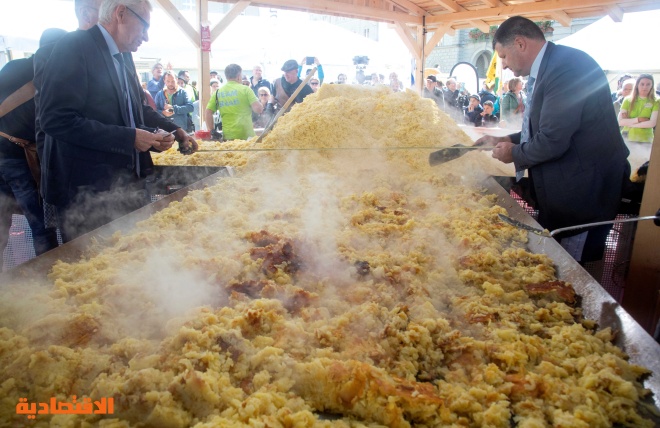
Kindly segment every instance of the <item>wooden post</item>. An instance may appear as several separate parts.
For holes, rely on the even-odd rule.
[[[198,87],[197,87],[199,96],[198,103],[198,107],[200,123],[195,123],[195,129],[199,130],[203,129],[205,109],[210,97],[209,95],[210,81],[210,52],[206,52],[201,49],[201,39],[200,42],[200,47],[198,51],[198,71],[199,69]],[[197,0],[196,15],[198,26],[197,30],[201,33],[201,29],[202,25],[210,25],[208,15],[208,0]],[[213,131],[209,129],[208,131]]]
[[[638,223],[633,245],[633,250],[622,303],[625,310],[644,328],[652,334],[657,324],[660,311],[658,307],[660,288],[660,228],[651,221]],[[640,212],[640,216],[654,215],[660,208],[660,129],[656,129],[654,140],[651,152],[648,172]]]

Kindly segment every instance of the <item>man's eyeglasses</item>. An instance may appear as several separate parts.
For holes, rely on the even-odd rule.
[[[130,11],[135,17],[137,17],[143,26],[143,32],[147,32],[149,30],[150,24],[138,14],[130,8],[131,7],[126,6],[126,9]]]
[[[310,82],[310,85],[314,86],[318,86],[319,84],[319,82]]]
[[[266,97],[269,95],[266,93],[260,93],[259,96],[262,97]]]

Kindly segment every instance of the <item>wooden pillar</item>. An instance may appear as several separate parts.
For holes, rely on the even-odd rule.
[[[396,32],[410,52],[419,70],[419,64],[421,64],[422,58],[422,46],[424,41],[421,33],[422,31],[421,26],[416,26],[415,29],[419,29],[414,36],[410,28],[406,24],[399,22],[395,22],[394,27]],[[415,74],[415,86],[418,91],[421,91],[422,79]],[[399,80],[402,80],[401,76]]]
[[[198,81],[198,91],[199,95],[198,106],[200,122],[195,124],[197,130],[203,129],[204,119],[204,113],[209,100],[210,74],[210,52],[204,52],[201,48],[201,35],[200,38],[200,44],[198,50],[198,68],[200,75]],[[197,30],[201,33],[202,26],[211,26],[208,16],[208,0],[196,0],[196,22],[199,24]]]
[[[660,228],[651,221],[643,221],[637,225],[629,271],[626,282],[622,304],[624,308],[642,327],[652,334],[658,322],[660,311],[658,305],[660,301]],[[650,163],[640,212],[640,216],[654,215],[660,208],[660,129],[656,129],[655,136],[650,157]]]
[[[193,47],[198,53],[198,65],[199,75],[197,88],[199,93],[199,111],[201,122],[196,124],[196,129],[200,129],[203,122],[204,112],[209,99],[210,75],[210,52],[204,52],[201,48],[201,31],[202,25],[211,27],[208,16],[208,0],[196,0],[196,28],[190,25],[185,18],[171,2],[170,0],[156,0],[162,6],[166,13],[172,17],[179,28],[183,30],[186,35],[193,43]],[[211,29],[211,42],[213,43],[217,38],[233,21],[240,14],[250,5],[251,0],[239,0],[220,22]]]
[[[424,51],[426,39],[426,33],[425,29],[423,25],[418,25],[416,30],[416,46],[420,53],[419,57],[415,57],[415,69],[413,73],[415,81],[415,90],[421,95],[425,84],[424,77],[424,63],[426,58],[422,56],[422,52]],[[425,56],[429,53],[424,52]]]
[[[207,91],[203,91],[203,88],[208,88],[209,82],[209,76],[208,61],[209,53],[201,53],[200,25],[196,28],[189,23],[170,0],[157,0],[166,13],[172,18],[177,25],[191,41],[195,50],[202,54],[206,54],[206,71],[204,72],[202,63],[198,60],[198,69],[200,73],[199,79],[197,79],[197,88],[201,98],[203,92],[205,96]],[[200,11],[204,8],[208,10],[207,0],[197,0],[197,22],[200,22]],[[201,129],[199,123],[194,123],[197,130]],[[203,111],[201,108],[202,102],[200,98],[200,117]]]

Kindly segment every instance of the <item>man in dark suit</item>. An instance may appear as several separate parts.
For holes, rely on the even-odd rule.
[[[519,180],[526,169],[531,183],[531,190],[539,211],[539,224],[551,230],[567,226],[614,219],[620,202],[622,185],[630,170],[627,158],[629,152],[620,134],[611,100],[608,82],[603,71],[593,59],[581,51],[547,42],[541,30],[531,21],[522,17],[512,17],[501,24],[494,36],[493,46],[502,60],[503,67],[512,70],[515,76],[529,76],[528,85],[530,91],[521,132],[503,137],[482,136],[475,144],[495,145],[492,156],[505,163],[514,163]],[[612,225],[584,230],[579,230],[570,236],[563,235],[560,242],[577,260],[583,262],[601,259],[607,234]]]
[[[41,126],[46,135],[42,164],[42,190],[45,200],[56,207],[60,229],[65,242],[96,228],[149,202],[143,179],[153,167],[148,150],[167,150],[177,140],[181,149],[187,151],[196,150],[196,143],[186,132],[142,103],[143,92],[140,88],[131,52],[135,52],[143,41],[147,41],[151,7],[149,0],[104,0],[99,11],[99,24],[86,31],[76,31],[68,34],[55,46],[45,67],[40,94]]]

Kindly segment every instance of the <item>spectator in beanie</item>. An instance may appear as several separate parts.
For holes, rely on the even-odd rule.
[[[426,86],[423,90],[423,97],[432,99],[436,104],[439,108],[443,109],[444,105],[444,98],[441,90],[437,86],[437,79],[435,75],[431,75],[426,78]]]
[[[481,114],[484,110],[480,104],[480,98],[477,94],[473,94],[469,96],[469,103],[465,115],[465,123],[474,125],[475,126],[481,126],[482,118]]]

